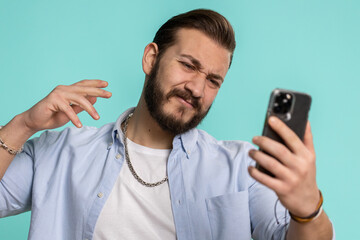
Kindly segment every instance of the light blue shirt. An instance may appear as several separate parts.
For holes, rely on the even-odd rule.
[[[55,240],[92,239],[96,221],[110,193],[124,163],[124,153],[123,136],[120,124],[133,109],[129,109],[114,123],[107,124],[100,128],[88,127],[78,128],[67,128],[61,132],[46,131],[40,137],[29,140],[24,147],[24,152],[16,156],[0,183],[0,218],[32,210],[29,238],[34,240],[49,239]],[[173,146],[167,165],[169,186],[177,239],[182,240],[191,240],[214,239],[218,240],[243,239],[284,239],[287,226],[284,221],[290,222],[281,203],[277,205],[277,216],[280,224],[276,223],[274,212],[275,202],[277,198],[273,191],[258,183],[248,175],[247,167],[255,163],[248,155],[248,151],[253,147],[250,143],[239,141],[218,141],[202,130],[194,129],[173,138]]]

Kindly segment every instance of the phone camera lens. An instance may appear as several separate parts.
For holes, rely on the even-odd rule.
[[[277,114],[285,114],[289,112],[291,108],[292,102],[292,95],[288,93],[285,93],[281,92],[275,97],[275,101],[273,105],[273,112]]]

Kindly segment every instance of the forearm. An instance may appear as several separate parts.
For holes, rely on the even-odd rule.
[[[6,125],[0,130],[0,137],[6,144],[8,146],[15,149],[20,149],[21,147],[35,132],[31,131],[24,123],[23,116],[22,114],[16,116]],[[5,173],[15,156],[11,154],[6,150],[0,146],[0,181]]]
[[[332,225],[328,217],[324,211],[323,211],[319,217],[310,222],[306,223],[298,223],[293,220],[291,220],[288,230],[286,239],[289,240],[306,240],[310,239],[325,240],[331,240],[333,236],[332,227]]]

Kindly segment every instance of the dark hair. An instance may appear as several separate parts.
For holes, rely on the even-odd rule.
[[[235,49],[236,44],[235,39],[235,35],[233,29],[231,25],[225,17],[218,13],[214,11],[206,9],[197,9],[173,17],[160,27],[155,36],[153,42],[157,44],[159,49],[158,57],[160,58],[167,48],[168,48],[175,44],[176,40],[175,36],[178,30],[182,28],[196,29],[202,32],[225,48],[231,52],[230,63],[229,68],[232,61],[233,53]]]

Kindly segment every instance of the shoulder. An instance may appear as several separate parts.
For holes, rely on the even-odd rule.
[[[41,133],[41,135],[28,141],[27,145],[30,145],[31,147],[39,149],[51,146],[81,144],[83,145],[90,142],[103,139],[105,138],[106,140],[111,141],[112,136],[111,132],[113,131],[115,123],[108,123],[99,128],[89,126],[85,126],[81,128],[71,127],[67,127],[60,131],[52,130],[47,130]]]
[[[256,148],[250,142],[239,140],[219,140],[214,137],[205,131],[204,130],[196,129],[196,130],[198,134],[198,144],[204,145],[214,149],[220,149],[225,151],[228,152],[240,153],[246,151],[246,152],[250,150]]]
[[[253,149],[256,147],[247,141],[237,140],[218,140],[205,131],[197,129],[196,154],[199,158],[200,166],[206,166],[205,170],[211,172],[210,168],[217,172],[212,175],[213,177],[217,174],[230,182],[236,179],[237,189],[246,189],[255,183],[248,173],[248,166],[255,165],[255,161],[249,156],[249,150]],[[216,179],[220,181],[218,177]]]
[[[215,161],[219,161],[221,159],[228,164],[235,166],[239,165],[243,168],[247,167],[245,166],[255,165],[254,161],[248,154],[251,149],[257,149],[254,145],[249,142],[240,140],[219,140],[214,137],[208,133],[202,130],[197,129],[197,135],[198,133],[197,142],[197,149],[205,153],[206,151],[206,155],[210,157],[206,159],[215,159]]]

